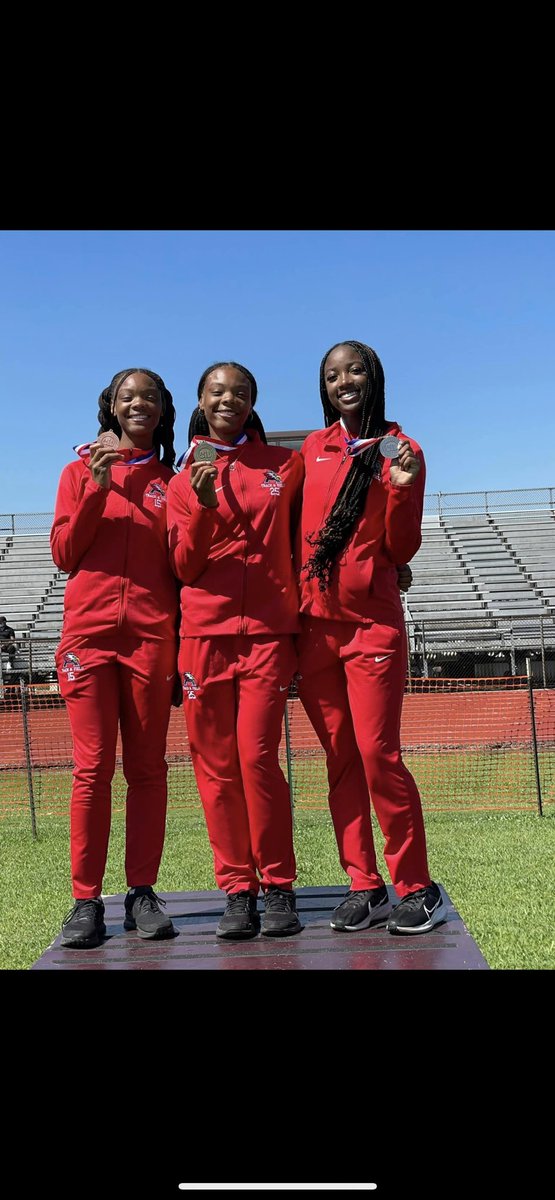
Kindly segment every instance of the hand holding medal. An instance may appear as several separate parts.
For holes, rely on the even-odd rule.
[[[191,469],[191,484],[201,504],[205,507],[218,507],[218,502],[215,489],[215,480],[218,474],[217,469],[213,464],[217,456],[217,452],[214,446],[208,442],[202,442],[195,446],[193,453],[193,463]]]
[[[380,444],[380,451],[384,458],[390,458],[390,482],[396,487],[412,485],[420,470],[421,465],[419,460],[414,453],[408,440],[387,435]]]
[[[114,431],[109,430],[102,433],[91,443],[89,448],[90,456],[90,461],[89,465],[92,477],[95,483],[104,488],[109,489],[111,485],[111,469],[112,465],[123,458],[120,448],[119,439]]]

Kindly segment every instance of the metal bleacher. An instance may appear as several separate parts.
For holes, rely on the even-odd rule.
[[[59,639],[63,614],[63,599],[67,574],[58,570],[52,559],[48,533],[11,533],[2,535],[0,539],[0,611],[6,618],[7,622],[15,631],[17,644],[16,671],[26,668],[27,660],[25,643],[31,638],[41,638]],[[53,651],[49,655],[48,668],[54,669]],[[9,670],[8,664],[4,662],[3,671]]]
[[[424,517],[422,546],[412,561],[413,583],[406,601],[406,617],[417,625],[424,623],[428,647],[445,645],[456,621],[457,640],[468,645],[497,645],[508,619],[516,619],[528,642],[545,634],[555,645],[555,517],[552,509],[547,511],[441,514]]]
[[[429,513],[436,496],[426,497],[428,510],[423,519],[423,544],[412,562],[413,585],[403,599],[412,647],[416,649],[415,634],[425,629],[425,644],[430,650],[502,648],[511,622],[518,628],[517,642],[555,647],[555,489],[541,489],[536,492],[496,493],[493,508],[476,493],[439,495],[440,512]],[[49,535],[52,513],[8,518],[12,528],[0,528],[0,611],[15,630],[18,644],[16,667],[24,668],[26,644],[43,641],[45,671],[54,670],[54,649],[61,632],[66,575],[56,567],[50,554]],[[481,511],[473,511],[476,496]],[[449,508],[449,502],[459,506],[456,511]],[[5,654],[1,663],[8,670]],[[33,528],[24,529],[33,520]]]

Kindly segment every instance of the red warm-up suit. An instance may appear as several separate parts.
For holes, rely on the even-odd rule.
[[[316,578],[309,580],[301,570],[301,632],[298,642],[301,699],[326,753],[329,787],[329,802],[342,866],[350,877],[353,891],[380,887],[383,881],[376,864],[369,804],[369,792],[385,841],[384,856],[399,897],[430,884],[420,797],[414,779],[401,760],[400,725],[407,661],[406,635],[395,564],[410,561],[420,546],[425,476],[424,457],[418,444],[403,434],[422,464],[413,485],[396,487],[390,482],[390,460],[379,458],[380,470],[368,488],[365,505],[351,538],[334,565],[329,588],[321,592]],[[307,437],[300,452],[306,462],[299,558],[305,565],[312,551],[306,536],[319,534],[354,461],[346,455],[346,434],[338,422]],[[389,432],[397,435],[401,428],[392,422]]]
[[[177,641],[178,585],[170,566],[167,546],[166,491],[173,472],[154,457],[135,451],[126,453],[126,461],[112,466],[112,484],[108,490],[93,482],[86,459],[65,466],[59,482],[51,541],[52,556],[57,566],[69,574],[65,590],[63,632],[56,656],[58,676],[71,724],[74,750],[74,778],[71,801],[71,864],[75,899],[99,897],[106,864],[111,818],[111,783],[115,768],[118,722],[121,728],[123,768],[127,783],[125,867],[128,887],[155,884],[163,848],[167,801],[166,737],[176,669]],[[138,461],[130,465],[131,452]]]
[[[179,666],[183,681],[184,711],[195,772],[213,852],[216,882],[227,894],[247,890],[257,895],[260,884],[290,889],[296,875],[289,790],[277,758],[288,687],[297,666],[293,635],[299,630],[298,593],[292,558],[292,540],[299,514],[303,472],[302,458],[294,451],[264,444],[257,433],[249,431],[246,443],[218,454],[216,488],[218,508],[203,507],[191,487],[189,467],[172,480],[167,497],[171,564],[183,585],[181,595],[182,618]]]

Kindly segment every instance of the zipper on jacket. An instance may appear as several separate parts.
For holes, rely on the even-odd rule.
[[[248,550],[248,543],[246,535],[245,538],[245,543],[243,569],[243,577],[241,603],[238,634],[245,634],[245,629],[244,607],[245,599]],[[242,475],[242,473],[239,469],[237,476],[244,501],[244,514],[246,519],[249,519],[249,510],[247,496],[247,492]]]
[[[346,451],[337,466],[329,483],[325,500],[324,505],[322,521],[324,522],[329,514],[328,510],[328,506],[331,493],[335,486],[338,474],[341,468],[345,462],[348,456]]]
[[[124,522],[125,534],[122,573],[120,588],[120,601],[117,625],[121,628],[125,620],[126,614],[128,585],[127,570],[131,520],[131,507],[127,493],[131,474],[134,468],[127,468],[123,481],[123,489],[125,498],[126,508]]]

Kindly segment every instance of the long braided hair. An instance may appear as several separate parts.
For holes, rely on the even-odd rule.
[[[320,532],[306,535],[308,542],[314,549],[304,568],[308,579],[317,578],[319,591],[325,591],[330,585],[332,572],[338,558],[350,539],[364,507],[367,493],[379,461],[379,447],[377,443],[353,458],[350,467],[333,506]],[[367,385],[363,403],[359,436],[363,438],[377,437],[386,432],[388,425],[385,418],[385,378],[382,364],[376,352],[364,343],[349,339],[333,345],[322,358],[319,377],[321,399],[326,428],[337,421],[340,414],[332,405],[328,397],[325,379],[325,366],[330,353],[340,346],[348,345],[357,350],[363,362],[367,375]]]
[[[158,388],[162,403],[162,409],[159,423],[153,434],[153,445],[162,463],[167,466],[173,467],[175,460],[174,437],[175,410],[172,395],[159,375],[150,369],[143,367],[132,367],[119,372],[113,378],[111,382],[101,393],[99,397],[98,418],[101,432],[112,430],[120,437],[122,432],[118,420],[111,410],[113,402],[122,383],[131,374],[143,373],[152,378]],[[160,450],[163,445],[163,456],[160,455]]]
[[[247,378],[251,387],[251,411],[244,425],[244,429],[254,429],[259,435],[262,441],[267,444],[267,437],[262,422],[254,410],[258,389],[256,380],[252,373],[242,365],[233,361],[212,363],[203,373],[197,387],[197,396],[200,401],[207,377],[215,370],[221,367],[233,367]],[[208,422],[202,410],[197,406],[193,412],[189,423],[188,436],[189,445],[194,435],[210,436]]]

